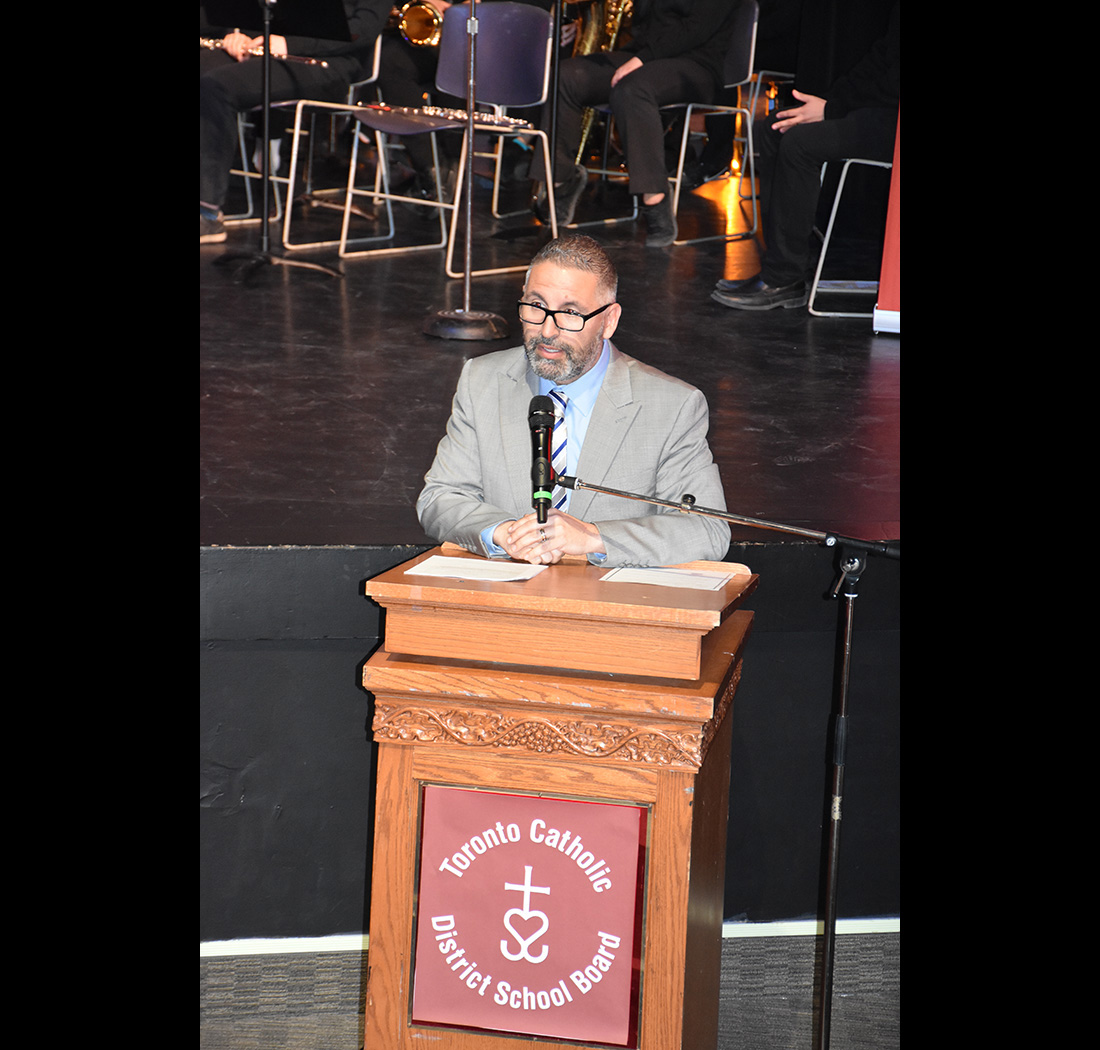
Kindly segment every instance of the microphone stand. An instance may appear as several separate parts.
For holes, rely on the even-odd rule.
[[[815,1034],[815,1050],[829,1050],[836,930],[837,879],[840,838],[840,828],[848,722],[848,700],[855,600],[858,595],[858,583],[866,567],[869,554],[900,560],[900,544],[866,541],[696,506],[694,496],[686,493],[678,503],[590,484],[576,478],[560,475],[554,482],[568,489],[584,489],[712,517],[744,525],[803,536],[839,550],[839,575],[830,598],[844,597],[843,620],[839,644],[840,662],[835,689],[831,750],[831,781],[829,805],[829,823],[824,871],[823,938],[822,964],[818,979],[820,1006]]]
[[[439,311],[424,324],[424,334],[444,339],[467,340],[484,340],[505,338],[508,333],[507,324],[502,317],[491,312],[471,311],[472,228],[472,211],[474,148],[474,114],[476,103],[476,64],[477,0],[471,0],[470,12],[466,22],[468,78],[467,91],[467,122],[464,178],[465,260],[463,309]]]
[[[554,43],[552,51],[552,74],[551,78],[549,150],[551,171],[546,173],[546,177],[552,184],[553,180],[553,167],[556,163],[558,96],[560,76],[559,72],[561,43],[562,18],[565,0],[557,0],[554,4]]]
[[[342,271],[304,260],[291,260],[270,250],[269,212],[270,200],[270,120],[271,98],[271,50],[270,45],[272,10],[277,0],[258,0],[263,14],[263,39],[262,69],[263,87],[262,120],[262,154],[261,239],[259,252],[235,253],[220,256],[214,261],[219,265],[239,264],[236,271],[238,284],[246,281],[260,268],[267,265],[296,267],[313,270],[335,277],[343,277]]]

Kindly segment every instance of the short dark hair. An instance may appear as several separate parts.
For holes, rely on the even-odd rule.
[[[561,267],[576,269],[596,274],[600,289],[610,294],[610,301],[616,301],[618,277],[614,264],[601,245],[590,237],[580,234],[566,234],[548,242],[535,255],[527,272],[529,278],[530,268],[541,262],[552,262]]]

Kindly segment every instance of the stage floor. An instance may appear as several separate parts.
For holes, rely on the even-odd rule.
[[[219,257],[260,248],[259,227],[234,227],[223,245],[200,246],[200,546],[367,545],[430,544],[415,518],[414,503],[447,419],[454,387],[464,360],[520,342],[514,304],[522,287],[523,272],[472,280],[469,309],[497,313],[508,321],[509,339],[482,342],[442,340],[423,334],[424,321],[438,311],[464,308],[464,282],[445,277],[442,250],[341,262],[333,248],[285,256],[340,268],[342,278],[285,266],[264,266],[243,281],[236,266],[218,265]],[[872,540],[900,539],[900,335],[875,335],[870,319],[820,318],[802,309],[749,313],[727,309],[708,298],[717,278],[750,276],[758,267],[753,240],[646,250],[642,225],[629,222],[585,228],[608,248],[619,270],[623,316],[614,340],[621,350],[700,387],[711,406],[711,444],[721,471],[731,513]],[[474,266],[525,264],[550,234],[525,215],[489,221],[489,191],[480,184],[475,190]],[[731,183],[712,183],[681,202],[681,235],[717,231],[723,222],[744,223]],[[338,215],[317,207],[306,211],[293,236],[338,236]],[[577,220],[599,219],[602,206],[625,212],[627,197],[612,191],[604,202],[583,198]],[[783,533],[735,525],[735,542],[807,542]],[[425,222],[398,209],[401,234],[423,238]],[[271,247],[281,254],[281,228],[271,224]],[[849,271],[834,276],[876,278]],[[509,204],[523,206],[516,189]]]

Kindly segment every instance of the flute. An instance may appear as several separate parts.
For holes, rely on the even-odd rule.
[[[314,58],[288,55],[273,55],[271,57],[284,61],[317,66],[321,68],[328,68],[327,61]],[[200,37],[200,48],[215,50],[224,48],[224,40],[219,38],[206,38]],[[262,57],[263,53],[262,45],[246,50],[245,53],[251,56]]]
[[[384,104],[360,102],[356,104],[356,108],[378,112],[395,113],[402,116],[424,116],[450,120],[463,123],[468,121],[469,115],[466,110],[436,107],[428,105],[420,107],[391,106]],[[482,112],[475,112],[474,119],[476,124],[519,129],[533,127],[529,121],[505,115],[498,115]]]

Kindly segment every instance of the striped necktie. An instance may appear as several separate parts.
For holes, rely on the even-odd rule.
[[[565,412],[568,399],[561,390],[551,390],[550,395],[555,403],[555,421],[551,441],[551,465],[555,476],[567,474],[567,456],[568,436]],[[569,489],[556,485],[552,495],[552,506],[556,509],[562,510],[568,501]]]

